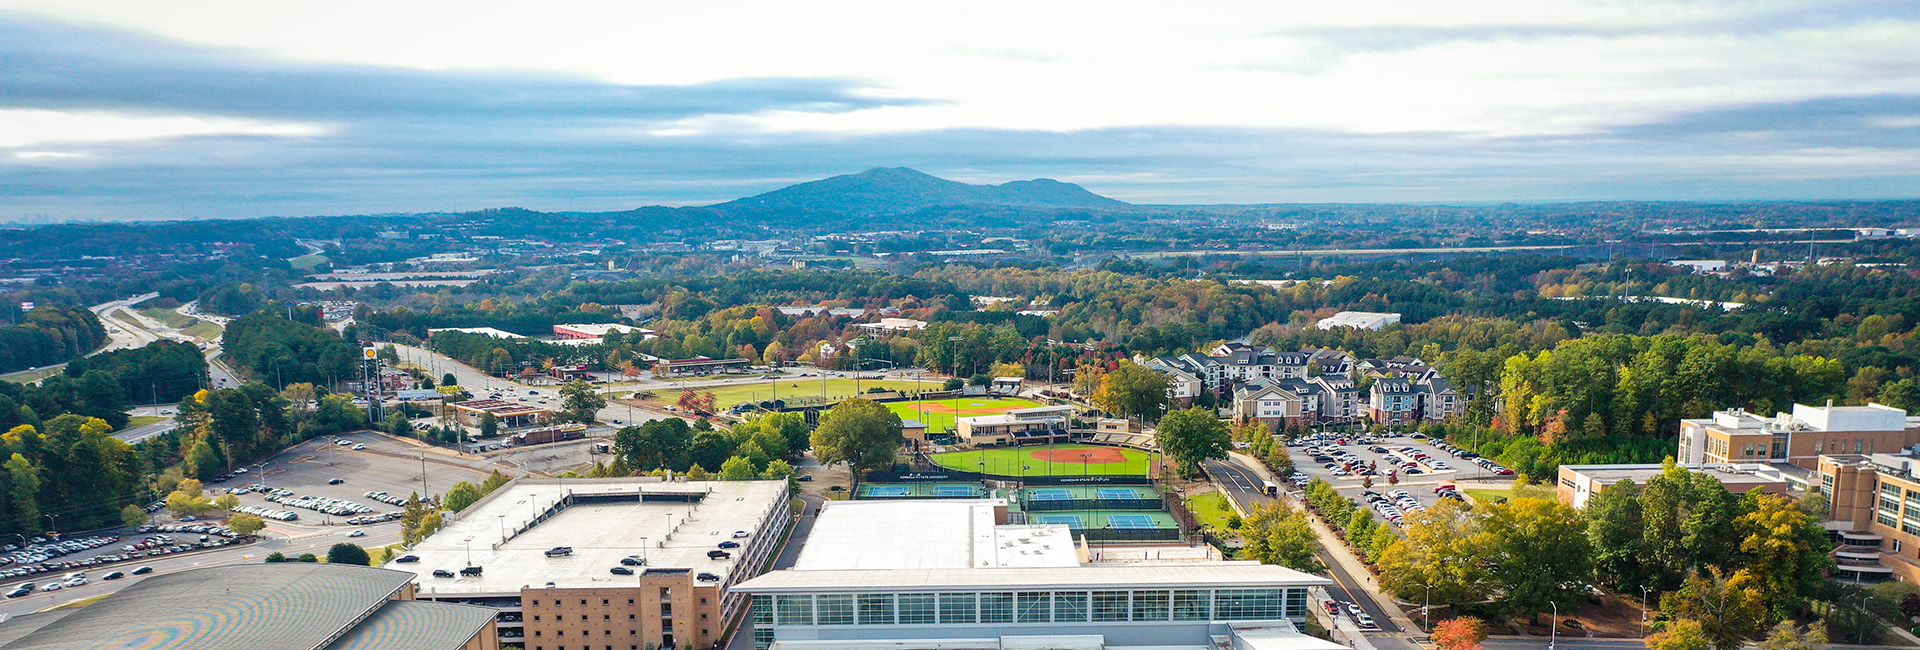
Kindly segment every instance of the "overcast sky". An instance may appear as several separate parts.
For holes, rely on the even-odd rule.
[[[1135,203],[1376,202],[1902,198],[1920,197],[1920,0],[1801,2],[1786,0],[1431,0],[1352,2],[833,2],[551,2],[0,0],[0,217],[120,219],[408,212],[506,206],[593,211],[715,202],[874,166],[907,166],[969,183],[1052,177]]]

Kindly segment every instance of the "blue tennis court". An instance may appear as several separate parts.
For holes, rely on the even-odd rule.
[[[1144,515],[1107,515],[1108,527],[1118,529],[1151,529],[1157,527],[1152,517]]]
[[[1137,490],[1130,488],[1123,488],[1105,487],[1096,489],[1097,498],[1104,500],[1129,500],[1142,498]]]
[[[1041,524],[1062,525],[1066,525],[1071,528],[1082,529],[1086,527],[1079,515],[1040,515],[1037,522]]]
[[[865,495],[873,497],[904,497],[910,495],[910,487],[906,486],[890,485],[882,486],[868,486],[864,488]]]
[[[933,490],[933,495],[937,497],[971,497],[977,494],[976,490],[969,486],[935,486]]]
[[[1028,493],[1029,499],[1035,501],[1064,501],[1073,499],[1073,491],[1061,488],[1029,488]]]

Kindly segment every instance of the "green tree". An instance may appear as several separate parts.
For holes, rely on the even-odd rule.
[[[599,411],[607,406],[607,400],[605,396],[597,392],[591,384],[583,380],[576,379],[565,384],[559,389],[562,399],[563,408],[570,414],[572,419],[578,422],[588,423],[593,422]]]
[[[1480,521],[1456,501],[1442,500],[1433,507],[1405,517],[1407,538],[1392,543],[1380,557],[1381,585],[1403,600],[1430,598],[1432,603],[1453,605],[1480,601],[1495,585],[1488,565],[1496,547],[1490,535],[1483,530]]]
[[[739,456],[732,456],[722,463],[717,478],[723,481],[742,481],[755,479],[757,475],[753,463],[746,458]]]
[[[891,467],[896,453],[904,443],[901,418],[885,406],[865,399],[851,398],[838,404],[824,415],[812,435],[811,446],[820,464],[846,463],[853,474],[853,483],[857,484],[862,473]]]
[[[1166,410],[1169,381],[1164,374],[1130,362],[1122,362],[1119,367],[1102,378],[1099,388],[1089,400],[1102,409],[1120,416],[1150,420]]]
[[[236,513],[230,517],[227,524],[228,528],[238,535],[245,536],[254,534],[265,528],[265,522],[261,517],[245,513]]]
[[[459,384],[458,379],[453,373],[449,372],[450,373],[444,373],[439,384],[442,386],[456,386]]]
[[[795,469],[791,464],[784,460],[777,459],[769,462],[767,468],[761,473],[761,478],[766,479],[784,479],[793,477],[796,474]]]
[[[149,514],[140,506],[129,504],[121,509],[121,522],[125,527],[135,528],[145,524],[149,521]]]
[[[1278,501],[1268,501],[1257,506],[1251,515],[1243,520],[1238,532],[1245,541],[1247,556],[1264,564],[1274,564],[1305,572],[1320,573],[1326,569],[1316,557],[1321,546],[1304,512]]]
[[[41,488],[38,469],[26,457],[19,453],[13,453],[5,464],[5,468],[14,489],[9,498],[24,529],[30,532],[38,532],[45,529],[40,528],[40,523],[43,519],[40,515],[37,496]],[[29,433],[33,428],[22,425]]]
[[[1592,555],[1595,583],[1623,593],[1636,591],[1639,586],[1649,586],[1644,565],[1645,545],[1639,486],[1630,480],[1623,480],[1590,496],[1585,510],[1588,520],[1587,535]]]
[[[356,544],[343,542],[332,545],[327,554],[327,563],[338,564],[368,566],[372,560],[366,550]]]
[[[1194,408],[1172,412],[1162,419],[1157,430],[1156,439],[1164,453],[1175,462],[1181,475],[1189,477],[1198,475],[1201,462],[1206,459],[1225,458],[1231,444],[1228,428],[1218,417],[1204,409]]]
[[[488,477],[481,485],[483,493],[490,493],[508,484],[511,480],[496,469],[492,471]]]
[[[186,464],[189,474],[200,479],[210,479],[220,474],[224,466],[224,462],[218,453],[204,438],[195,442],[186,456]]]
[[[444,504],[446,508],[456,513],[464,510],[485,496],[480,487],[465,481],[459,481],[449,488],[444,498]]]
[[[1490,577],[1497,586],[1508,611],[1519,615],[1534,616],[1549,609],[1550,603],[1575,604],[1582,595],[1581,585],[1591,574],[1586,523],[1580,513],[1552,498],[1523,497],[1481,507],[1482,527],[1491,546],[1493,560],[1489,566]]]
[[[497,436],[499,433],[497,417],[490,412],[483,412],[479,420],[480,437],[487,438]]]
[[[282,552],[274,551],[265,557],[264,562],[269,563],[277,563],[286,562],[287,558]]]

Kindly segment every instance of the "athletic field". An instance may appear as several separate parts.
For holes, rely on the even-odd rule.
[[[999,414],[1010,410],[1037,407],[1042,404],[1018,398],[988,398],[963,396],[957,399],[896,402],[885,404],[903,420],[917,420],[927,425],[929,433],[945,433],[955,431],[958,417],[966,417]]]
[[[1115,447],[1077,444],[1050,445],[985,449],[934,454],[929,457],[937,465],[950,469],[966,471],[982,471],[984,461],[984,473],[1001,476],[1147,475],[1157,456],[1139,450]]]
[[[669,404],[676,404],[681,394],[689,390],[699,392],[712,391],[716,397],[716,410],[724,411],[739,403],[769,401],[777,397],[791,405],[802,403],[836,402],[855,394],[855,380],[849,378],[809,379],[788,379],[774,381],[763,381],[678,390],[658,390],[659,399]],[[910,392],[915,389],[915,381],[861,379],[858,385],[860,391],[864,392],[876,387]],[[926,390],[937,390],[942,387],[939,381],[922,381],[919,386]]]

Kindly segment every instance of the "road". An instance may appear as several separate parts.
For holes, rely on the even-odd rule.
[[[522,383],[488,375],[449,357],[420,348],[398,344],[392,344],[402,361],[424,367],[437,378],[451,372],[462,387],[480,397],[499,392],[507,399],[518,399],[531,394],[527,391],[541,391],[540,395],[549,397],[547,408],[559,409],[557,395],[552,387],[533,387]],[[619,422],[622,427],[668,417],[659,414],[622,405],[611,404],[599,411],[596,417],[603,422]],[[635,390],[629,387],[620,392]]]
[[[1384,633],[1397,633],[1401,631],[1384,606],[1376,602],[1360,585],[1362,580],[1371,580],[1371,576],[1353,576],[1333,557],[1331,552],[1323,548],[1318,554],[1320,560],[1328,569],[1328,577],[1336,582],[1327,589],[1336,599],[1356,603],[1374,619]],[[1208,460],[1202,466],[1226,495],[1249,512],[1255,505],[1275,500],[1262,492],[1264,479],[1257,472],[1233,462]],[[1322,539],[1323,544],[1331,544],[1336,542]]]

